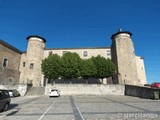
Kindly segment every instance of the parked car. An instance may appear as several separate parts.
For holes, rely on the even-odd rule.
[[[151,87],[154,88],[160,88],[160,82],[155,82],[151,84]]]
[[[60,91],[56,89],[51,89],[49,93],[49,97],[59,97],[60,95]]]
[[[16,97],[20,96],[20,93],[15,89],[11,90],[8,90],[10,97]]]
[[[6,90],[0,89],[0,111],[7,111],[10,105],[11,100],[10,97],[8,90]]]

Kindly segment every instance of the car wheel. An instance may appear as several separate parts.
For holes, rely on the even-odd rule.
[[[9,103],[6,103],[3,108],[3,111],[7,111],[9,107]]]

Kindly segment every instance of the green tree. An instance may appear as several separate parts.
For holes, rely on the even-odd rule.
[[[48,57],[43,60],[42,61],[41,68],[42,66],[42,72],[45,76],[46,77],[50,79],[54,79],[54,80],[59,78],[60,76],[61,65],[60,56],[59,56],[56,54],[50,54]]]
[[[77,53],[74,53],[68,52],[64,54],[63,55],[61,59],[62,65],[61,75],[63,79],[71,79],[80,77],[80,70],[81,66],[80,68],[81,63],[81,59]]]
[[[112,61],[109,59],[108,58],[106,62],[107,62],[108,71],[107,69],[108,76],[106,77],[110,77],[113,76],[116,70],[116,68]]]
[[[91,77],[94,77],[97,73],[96,67],[94,63],[91,59],[84,59],[86,60],[82,60],[81,65],[82,63],[81,68],[81,77],[84,77],[82,78],[87,79]]]
[[[107,59],[99,55],[100,56],[94,57],[92,57],[92,59],[95,65],[97,70],[97,74],[94,76],[97,78],[101,78],[101,79],[110,77],[114,74],[115,70],[115,66],[114,65],[111,61],[110,59]]]

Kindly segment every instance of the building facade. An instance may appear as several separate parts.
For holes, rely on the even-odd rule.
[[[143,59],[138,59],[142,57],[140,57],[136,56],[135,53],[134,46],[131,38],[132,34],[131,32],[125,31],[124,32],[120,31],[112,35],[111,40],[112,38],[112,44],[111,48],[112,54],[112,60],[113,62],[116,66],[116,73],[113,77],[113,83],[118,84],[123,84],[140,85],[144,85],[146,82],[146,77],[144,69],[144,63]]]
[[[0,41],[0,84],[12,84],[10,85],[14,84],[18,84],[19,82],[20,73],[19,69],[21,58],[21,56],[22,52],[14,47],[1,40]]]
[[[112,35],[112,46],[110,47],[87,48],[57,48],[59,49],[53,48],[49,49],[45,47],[46,40],[43,38],[39,36],[29,36],[27,37],[28,43],[27,51],[26,52],[22,52],[13,47],[14,46],[9,45],[3,41],[0,42],[0,54],[1,58],[0,62],[2,63],[1,68],[5,68],[3,67],[7,63],[8,67],[4,67],[10,69],[14,69],[19,72],[19,80],[18,78],[19,83],[30,83],[34,85],[32,86],[44,86],[45,83],[44,76],[41,71],[41,66],[42,60],[49,56],[49,53],[56,54],[60,55],[61,56],[66,52],[77,52],[82,59],[87,59],[93,57],[91,56],[96,56],[100,55],[106,58],[112,59],[113,62],[116,66],[116,72],[114,76],[113,77],[113,83],[118,84],[127,84],[138,85],[142,85],[146,83],[146,76],[145,72],[144,61],[142,57],[139,57],[135,55],[134,50],[134,46],[131,37],[131,33],[129,32],[122,32],[120,31]],[[13,66],[12,64],[13,60],[12,57],[15,56]],[[10,54],[6,57],[5,54]],[[2,44],[7,44],[8,46],[4,45]],[[5,64],[6,59],[8,60]]]

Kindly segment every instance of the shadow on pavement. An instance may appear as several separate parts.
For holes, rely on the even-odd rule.
[[[9,110],[16,108],[18,105],[19,104],[10,104]]]

